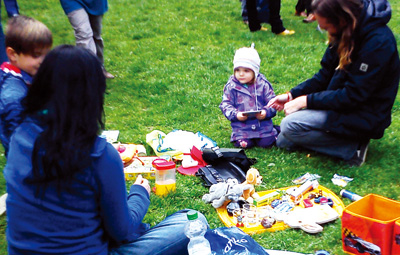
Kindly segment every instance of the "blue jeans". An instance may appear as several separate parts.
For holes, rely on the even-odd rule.
[[[184,228],[187,221],[186,213],[190,210],[186,209],[177,212],[167,217],[161,222],[147,231],[146,233],[136,240],[132,242],[110,250],[108,255],[130,255],[134,254],[147,255],[145,254],[154,255],[177,255],[175,254],[183,255],[188,254],[187,247],[189,240],[184,233]],[[198,211],[198,217],[208,225],[207,221],[203,214]]]
[[[281,128],[281,132],[278,136],[276,144],[280,148],[285,148],[292,150],[297,147],[301,147],[331,156],[346,160],[350,159],[357,151],[360,141],[352,140],[348,138],[335,135],[324,129],[323,128],[327,119],[327,111],[319,110],[300,110],[285,117],[282,121],[280,126]]]

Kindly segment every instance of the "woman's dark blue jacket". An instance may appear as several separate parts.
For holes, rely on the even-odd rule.
[[[307,109],[328,110],[328,118],[325,124],[325,131],[355,139],[378,139],[382,137],[386,128],[391,124],[391,112],[396,96],[399,84],[400,70],[400,64],[396,41],[392,32],[387,25],[391,17],[391,8],[387,0],[363,0],[364,8],[358,20],[357,26],[353,35],[355,39],[355,47],[351,57],[351,63],[342,70],[337,70],[339,59],[336,46],[329,46],[326,51],[321,62],[322,68],[310,79],[300,84],[290,91],[294,98],[303,95],[307,95]]]

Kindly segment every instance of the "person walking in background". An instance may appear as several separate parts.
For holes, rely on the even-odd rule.
[[[295,15],[298,16],[307,17],[302,21],[305,23],[310,23],[315,21],[316,20],[314,15],[312,12],[311,8],[311,4],[312,0],[298,0],[298,1],[295,8]]]
[[[278,147],[293,150],[297,148],[305,148],[339,158],[353,166],[360,166],[364,163],[370,139],[378,139],[382,137],[386,128],[391,124],[391,112],[398,90],[400,75],[400,63],[396,40],[391,30],[387,25],[391,17],[391,8],[387,0],[313,0],[312,8],[321,29],[326,30],[329,36],[329,43],[321,62],[321,69],[311,78],[293,88],[286,94],[279,95],[270,101],[269,106],[284,111],[286,116],[281,123],[281,131],[276,142]]]
[[[4,4],[8,15],[8,17],[12,17],[20,15],[19,14],[19,8],[16,0],[4,0]],[[5,50],[5,38],[2,25],[0,21],[0,66],[3,62],[9,61],[8,60]],[[1,11],[0,13],[0,19],[1,21]],[[0,12],[1,10],[1,4],[0,6]]]
[[[8,17],[12,17],[20,15],[19,14],[19,9],[18,5],[17,0],[4,0],[4,6],[5,6]]]
[[[310,10],[306,8],[309,7],[310,9],[311,5],[311,0],[298,0],[296,5],[295,8],[295,16],[307,17],[307,12],[311,11]],[[306,2],[308,1],[310,2],[310,6],[306,6],[308,5],[304,2]]]
[[[0,67],[0,139],[5,150],[5,157],[8,154],[10,138],[15,129],[21,123],[23,107],[21,102],[26,95],[29,87],[32,82],[32,78],[36,73],[45,56],[51,48],[53,42],[50,30],[41,22],[29,17],[19,15],[8,20],[5,40],[6,52],[10,62],[3,62]]]
[[[0,23],[0,63],[7,62],[8,60],[8,58],[6,54],[5,45],[5,36],[3,30],[3,28],[1,22]],[[1,16],[0,18],[1,20]]]
[[[81,46],[90,50],[97,56],[103,65],[103,72],[106,78],[111,79],[115,77],[104,68],[104,45],[102,35],[102,22],[103,16],[108,10],[108,0],[60,0],[63,10],[68,17],[69,21],[73,28],[77,46]]]
[[[266,107],[268,102],[275,96],[273,89],[271,85],[264,75],[259,73],[260,65],[260,58],[253,44],[251,48],[244,47],[237,50],[233,59],[234,69],[234,74],[229,79],[227,83],[224,87],[223,97],[219,107],[226,118],[231,122],[232,132],[230,141],[233,142],[235,147],[249,148],[256,146],[265,148],[270,147],[275,144],[278,131],[273,125],[272,118],[277,114],[275,109]]]
[[[247,12],[247,19],[249,28],[251,32],[259,31],[260,30],[265,31],[268,29],[261,26],[262,23],[269,23],[271,26],[271,31],[278,35],[291,35],[296,32],[293,30],[287,30],[284,26],[280,14],[281,4],[281,0],[263,0],[259,2],[256,0],[241,0],[245,2],[245,6],[246,10],[242,10],[242,14]]]
[[[113,255],[130,254],[168,255],[177,254],[187,254],[187,247],[189,240],[184,233],[184,227],[187,221],[186,210],[181,210],[167,217],[157,225],[151,228],[149,224],[142,222],[150,204],[150,186],[148,181],[139,175],[127,193],[122,161],[118,152],[112,145],[98,135],[104,128],[104,96],[106,89],[106,81],[99,59],[86,48],[69,45],[61,45],[49,52],[35,76],[33,83],[24,102],[26,118],[15,131],[11,140],[9,155],[4,171],[8,196],[6,200],[7,212],[7,228],[6,233],[9,254],[109,254]],[[205,216],[199,213],[199,218],[206,223]]]

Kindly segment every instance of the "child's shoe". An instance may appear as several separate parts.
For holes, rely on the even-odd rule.
[[[277,35],[281,35],[284,36],[288,35],[292,35],[296,32],[293,30],[286,30],[288,29],[285,30]]]
[[[264,27],[262,27],[261,26],[260,31],[268,31],[268,28]]]

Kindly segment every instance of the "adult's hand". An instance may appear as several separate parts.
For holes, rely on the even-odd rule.
[[[284,104],[284,112],[286,116],[297,111],[307,107],[307,96],[300,96],[291,101]]]
[[[278,111],[282,111],[284,108],[285,104],[291,100],[292,98],[292,96],[290,92],[289,93],[283,94],[281,94],[277,96],[270,100],[268,104],[267,103],[267,107],[270,107],[275,109]]]
[[[150,196],[150,187],[149,183],[147,179],[143,178],[143,176],[139,174],[137,177],[135,182],[134,183],[134,184],[142,186],[146,189]]]

